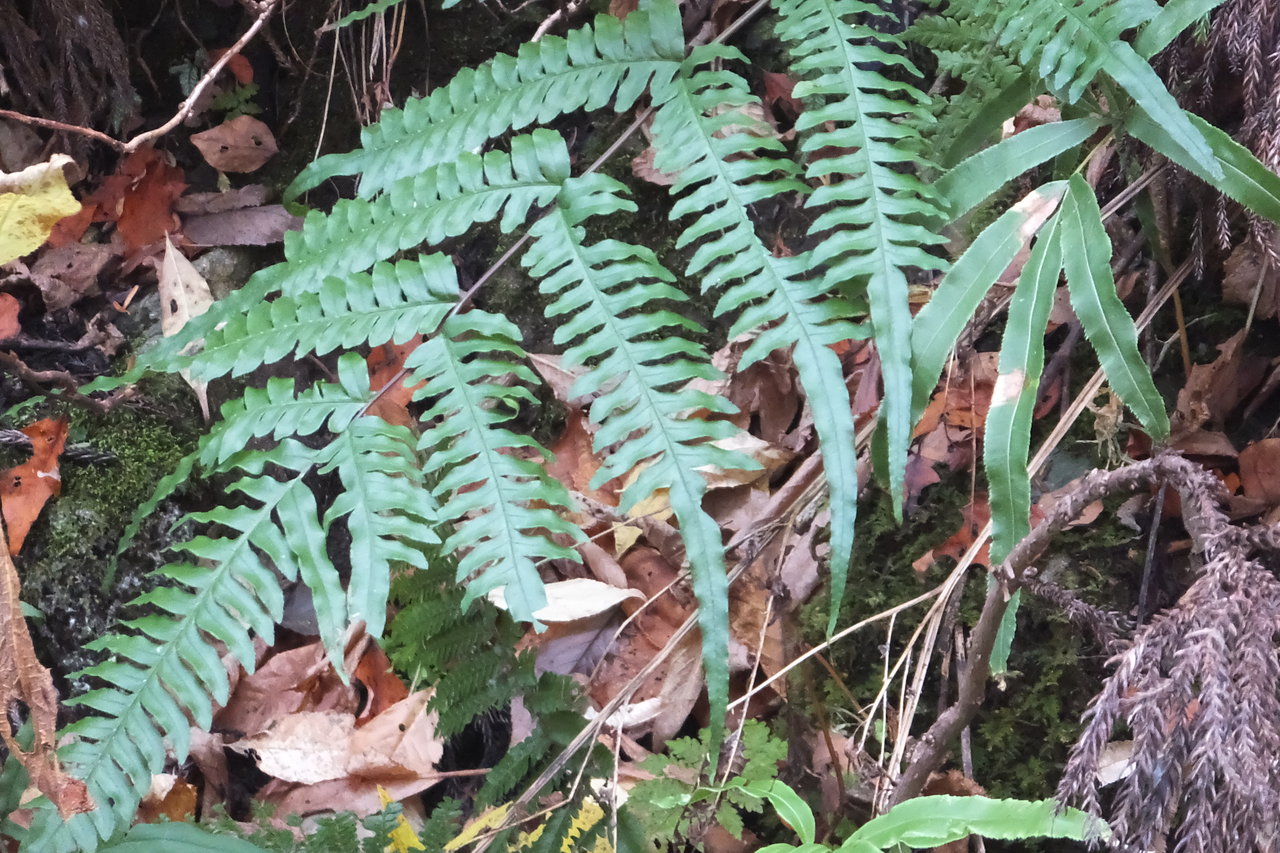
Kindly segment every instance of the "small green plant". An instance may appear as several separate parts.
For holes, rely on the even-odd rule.
[[[720,783],[706,777],[707,731],[699,738],[682,738],[668,742],[668,756],[654,755],[641,764],[655,778],[637,783],[629,795],[627,808],[649,838],[697,841],[708,819],[717,823],[741,840],[744,826],[742,812],[760,813],[763,793],[777,776],[778,763],[786,757],[786,743],[772,736],[764,723],[752,720],[744,725],[740,738],[729,742],[741,756],[733,763],[737,769],[727,781]]]
[[[836,847],[816,841],[816,823],[812,812],[800,797],[784,783],[776,780],[766,784],[756,783],[755,790],[775,807],[781,819],[792,828],[800,839],[800,844],[777,843],[761,848],[760,853],[876,853],[880,851],[938,847],[974,835],[1000,840],[1022,840],[1036,838],[1066,839],[1078,841],[1107,838],[1108,830],[1105,823],[1078,810],[1063,807],[1054,800],[1030,801],[1010,799],[996,800],[982,797],[926,796],[906,801],[862,825]]]

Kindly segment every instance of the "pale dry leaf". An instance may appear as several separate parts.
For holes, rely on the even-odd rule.
[[[533,614],[538,621],[548,623],[568,623],[584,619],[607,611],[630,599],[643,599],[643,595],[636,590],[624,589],[587,578],[575,578],[546,584],[545,589],[548,604]],[[488,592],[488,599],[500,609],[507,609],[504,589],[500,587]]]
[[[336,712],[300,712],[279,718],[270,729],[229,744],[228,748],[241,753],[255,752],[259,768],[268,775],[280,780],[310,784],[346,777],[351,737],[354,730],[353,715]]]
[[[207,282],[184,255],[176,249],[166,233],[165,240],[165,250],[158,275],[161,306],[161,324],[163,333],[167,338],[177,334],[191,318],[203,315],[213,303],[214,299]],[[197,395],[205,420],[209,421],[208,383],[192,379],[188,370],[180,374]]]

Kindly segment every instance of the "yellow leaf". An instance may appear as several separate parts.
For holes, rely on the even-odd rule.
[[[57,154],[45,163],[36,164],[15,173],[0,173],[0,264],[6,263],[34,251],[46,241],[54,225],[61,219],[78,212],[82,206],[70,193],[62,167],[74,161],[68,155]]]
[[[444,847],[445,853],[457,850],[473,842],[485,831],[495,829],[500,826],[510,808],[508,803],[489,809],[468,823],[460,834],[448,842]]]
[[[583,801],[581,808],[575,814],[561,847],[561,853],[576,853],[575,841],[584,833],[590,830],[604,818],[605,814],[600,805],[593,798],[588,798]],[[598,844],[594,847],[599,848]]]
[[[392,830],[389,836],[390,842],[385,849],[387,853],[407,853],[411,850],[426,850],[424,846],[402,813],[398,816],[396,828]],[[377,785],[377,791],[381,805],[384,809],[393,802],[393,798],[383,786]]]

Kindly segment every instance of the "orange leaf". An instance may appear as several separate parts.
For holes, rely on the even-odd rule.
[[[419,334],[400,346],[389,343],[375,347],[366,360],[370,375],[371,388],[376,391],[395,379],[403,368],[407,356],[423,342]],[[411,426],[414,421],[407,408],[414,392],[426,382],[421,382],[410,387],[405,385],[402,378],[381,394],[368,409],[368,414],[375,415],[394,425]]]
[[[20,333],[21,329],[19,318],[20,303],[16,298],[9,294],[0,293],[0,339],[15,337]]]
[[[32,525],[49,498],[60,492],[60,479],[58,460],[66,441],[70,420],[64,418],[42,420],[22,430],[33,442],[33,456],[26,462],[7,470],[0,477],[0,502],[9,538],[10,552],[15,554],[19,552]]]

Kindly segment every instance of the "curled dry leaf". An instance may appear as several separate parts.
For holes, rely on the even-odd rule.
[[[161,302],[161,323],[163,333],[167,338],[177,334],[190,319],[205,313],[214,301],[209,285],[186,257],[176,249],[166,233],[164,238],[165,250],[158,277]],[[208,382],[191,379],[190,371],[182,371],[181,375],[196,393],[205,421],[209,421]]]
[[[50,672],[38,662],[22,610],[20,598],[20,580],[8,550],[0,538],[0,707],[7,711],[0,716],[0,734],[9,752],[27,771],[30,782],[56,806],[63,817],[93,809],[85,783],[64,773],[59,766],[55,742],[57,726],[57,698]],[[26,704],[34,735],[34,741],[30,750],[23,750],[17,741],[7,712],[16,703]]]
[[[241,115],[209,130],[193,135],[191,139],[209,164],[220,171],[242,173],[253,172],[265,164],[278,150],[276,142],[270,129],[262,122],[250,116]]]

